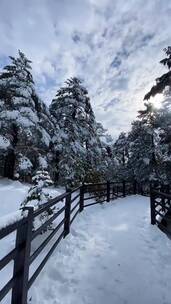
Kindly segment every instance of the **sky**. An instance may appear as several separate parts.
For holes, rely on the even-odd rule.
[[[88,90],[91,101],[97,120],[102,123],[115,139],[121,131],[129,131],[132,122],[136,117],[137,111],[143,107],[143,98],[154,83],[156,78],[166,71],[158,62],[164,57],[163,49],[171,44],[170,20],[171,16],[171,0],[41,0],[0,0],[0,35],[1,39],[0,56],[0,66],[3,67],[8,61],[8,55],[16,56],[18,48],[24,52],[28,58],[32,60],[33,74],[37,89],[44,102],[50,103],[58,88],[63,85],[67,78],[75,76],[81,78]],[[157,104],[161,96],[155,98]]]

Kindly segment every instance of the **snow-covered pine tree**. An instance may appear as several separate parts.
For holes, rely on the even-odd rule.
[[[83,181],[88,170],[92,168],[95,157],[95,150],[97,146],[95,128],[96,128],[95,117],[89,99],[87,90],[82,85],[81,81],[77,78],[72,78],[66,81],[66,85],[57,91],[56,97],[52,101],[50,108],[50,112],[55,118],[59,126],[60,132],[56,145],[57,159],[57,166],[59,175],[59,179],[64,184],[72,186],[72,181],[78,182]]]
[[[161,159],[158,146],[159,142],[159,123],[157,122],[157,118],[158,114],[157,111],[153,105],[149,103],[145,103],[145,109],[140,111],[137,119],[132,124],[132,128],[128,135],[129,149],[128,169],[130,176],[131,176],[141,183],[149,183],[149,181],[156,181],[161,180],[161,176],[160,167]]]
[[[39,154],[46,155],[48,151],[51,140],[51,134],[54,134],[51,130],[55,127],[51,124],[50,114],[47,108],[37,95],[35,91],[34,83],[31,71],[31,62],[20,50],[17,58],[10,57],[12,63],[4,67],[4,69],[0,75],[0,127],[1,125],[0,134],[1,135],[11,142],[7,150],[4,160],[4,170],[1,174],[12,179],[15,173],[20,176],[22,176],[23,172],[20,165],[27,158],[31,162],[33,171],[37,166],[37,158]]]
[[[158,127],[158,134],[160,139],[158,143],[159,145],[159,155],[160,177],[164,183],[170,183],[171,177],[170,179],[171,169],[171,113],[171,59],[171,45],[164,49],[166,57],[159,62],[168,68],[168,72],[156,79],[156,83],[151,89],[145,96],[144,99],[147,100],[159,93],[163,93],[163,100],[161,109],[158,110],[158,115],[157,119]],[[154,102],[155,105],[155,99]]]
[[[149,157],[149,161],[150,173],[149,179],[154,180],[158,179],[159,178],[158,165],[157,147],[158,141],[158,134],[157,129],[158,127],[156,119],[157,117],[157,110],[153,104],[148,102],[149,103],[144,103],[145,109],[137,112],[139,113],[138,117],[143,126],[147,133],[146,140],[148,140]]]
[[[118,180],[126,180],[129,178],[128,174],[127,165],[129,157],[128,142],[127,136],[126,133],[122,132],[119,136],[118,138],[115,142],[113,146],[113,150],[114,156],[118,165]]]
[[[131,177],[136,179],[137,182],[142,183],[148,183],[152,172],[152,169],[150,164],[151,154],[150,139],[150,135],[148,131],[148,128],[142,124],[143,123],[138,120],[137,120],[132,123],[132,128],[128,135],[129,145],[129,152],[128,169]]]
[[[33,80],[30,71],[30,61],[26,59],[23,53],[19,51],[19,56],[16,60],[14,57],[10,57],[12,64],[5,66],[0,76],[0,97],[1,111],[0,115],[1,129],[1,135],[5,136],[6,138],[10,140],[10,146],[7,152],[5,157],[4,172],[4,176],[12,178],[14,174],[14,169],[16,156],[15,149],[18,143],[19,139],[19,125],[16,120],[17,116],[17,100],[19,97],[23,99],[26,92],[26,87],[31,88],[33,85]]]
[[[115,157],[113,149],[113,141],[112,137],[108,134],[106,129],[104,129],[101,123],[97,123],[96,134],[97,134],[98,142],[98,147],[99,153],[96,160],[96,167],[100,177],[101,175],[101,181],[112,181],[117,180],[118,172],[118,162],[116,158]]]
[[[165,104],[165,99],[163,102],[163,106],[158,110],[158,114],[156,118],[156,123],[158,126],[157,133],[157,137],[158,139],[156,149],[157,147],[158,157],[158,164],[160,176],[160,179],[163,184],[170,184],[171,180],[171,110],[169,106]]]
[[[43,169],[39,169],[36,173],[32,178],[33,185],[30,188],[28,192],[27,196],[23,202],[22,202],[20,207],[32,206],[36,210],[42,207],[42,205],[48,202],[48,200],[52,198],[48,192],[45,188],[52,185],[53,183],[49,175],[48,171],[47,171]],[[54,212],[54,208],[50,207],[48,210],[42,213],[34,219],[34,230],[36,229],[45,222],[46,222],[53,213]],[[51,224],[48,228],[49,229],[51,228]]]

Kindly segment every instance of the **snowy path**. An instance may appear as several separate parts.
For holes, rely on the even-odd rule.
[[[123,199],[118,199],[111,203],[87,208],[75,221],[71,229],[71,233],[60,245],[49,261],[32,288],[30,292],[32,299],[31,303],[38,304],[124,304],[170,304],[171,260],[171,241],[161,232],[157,228],[150,225],[149,210],[149,199],[138,196],[133,196]]]

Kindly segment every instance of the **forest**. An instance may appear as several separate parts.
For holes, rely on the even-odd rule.
[[[122,132],[115,141],[101,123],[97,121],[91,103],[88,92],[81,80],[75,77],[68,79],[62,87],[57,89],[56,95],[49,106],[38,95],[32,74],[31,62],[20,49],[16,58],[9,56],[10,63],[4,67],[0,75],[0,176],[31,183],[31,178],[39,172],[45,171],[54,184],[72,187],[79,185],[84,182],[90,182],[134,180],[146,184],[155,181],[165,184],[170,183],[171,175],[171,108],[170,104],[171,88],[171,47],[167,47],[164,51],[166,57],[159,62],[167,68],[166,74],[160,76],[155,80],[155,84],[144,98],[144,108],[139,110],[137,118],[133,121],[129,133]],[[152,99],[158,93],[163,94],[162,106],[158,109]]]

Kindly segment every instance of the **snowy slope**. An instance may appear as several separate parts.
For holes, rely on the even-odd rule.
[[[23,184],[18,181],[14,181],[7,179],[0,179],[0,224],[1,222],[1,217],[10,213],[12,213],[20,208],[20,203],[23,201],[27,194],[28,190],[30,186],[29,184]],[[60,195],[65,190],[61,188],[54,188],[52,187],[47,190],[51,195],[53,197]]]
[[[136,196],[131,196],[126,198],[116,200],[110,203],[87,208],[84,212],[77,217],[71,229],[71,233],[60,245],[46,265],[44,269],[30,291],[31,303],[38,304],[114,304],[170,304],[171,258],[171,241],[155,226],[150,226],[149,207],[149,199],[144,197]]]
[[[24,199],[30,186],[29,184],[22,184],[17,181],[13,181],[6,179],[0,179],[0,228],[11,222],[15,219],[20,217],[20,212],[15,212],[20,208],[20,204]],[[15,237],[16,233],[11,233],[10,235],[0,241],[0,259],[13,249],[15,245]],[[4,285],[10,279],[12,275],[13,264],[11,261],[0,273],[0,290]],[[59,188],[55,188],[51,187],[46,189],[51,195],[53,197],[60,195],[65,189]],[[10,302],[9,296],[5,296],[7,297],[2,301],[2,304],[9,304]],[[37,258],[37,263],[39,262]]]
[[[19,209],[20,204],[24,199],[29,187],[28,185],[24,185],[17,181],[13,181],[6,179],[1,179],[0,182],[0,218],[3,216],[13,212]]]

